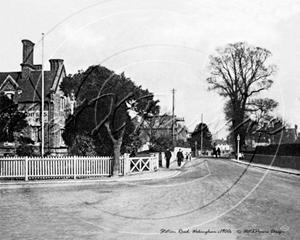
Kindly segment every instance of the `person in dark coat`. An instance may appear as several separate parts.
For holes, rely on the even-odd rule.
[[[181,153],[181,149],[179,149],[179,151],[177,153],[177,160],[179,168],[181,165],[181,161],[182,161],[184,157],[182,151]]]
[[[170,159],[172,155],[169,149],[167,149],[167,151],[165,153],[166,164],[166,168],[169,168],[170,163]]]
[[[220,156],[221,151],[219,147],[217,150],[217,154],[219,158]]]
[[[217,151],[215,147],[214,146],[212,155],[216,157],[217,157]]]

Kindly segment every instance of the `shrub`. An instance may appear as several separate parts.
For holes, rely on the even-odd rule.
[[[272,144],[268,146],[258,146],[255,153],[258,154],[271,155],[286,156],[299,156],[300,158],[300,143],[291,143],[287,144],[279,144],[281,145],[276,144]]]

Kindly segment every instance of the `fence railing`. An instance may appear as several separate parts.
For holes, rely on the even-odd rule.
[[[128,155],[125,155],[124,158],[124,172],[123,170],[124,175],[129,174],[145,172],[152,172],[157,170],[158,168],[158,155],[154,155],[143,157],[133,157],[129,158]]]
[[[111,175],[111,162],[112,158],[108,157],[80,157],[74,156],[72,157],[64,157],[30,158],[26,157],[22,158],[13,157],[5,158],[0,159],[0,178],[22,178],[26,180],[31,179],[59,178],[81,178],[86,177],[109,176]]]
[[[26,182],[30,179],[65,178],[80,178],[93,177],[110,176],[112,169],[112,157],[92,157],[66,156],[64,157],[48,157],[44,158],[36,157],[9,157],[0,159],[0,179],[25,179]],[[133,173],[138,173],[148,171],[155,171],[158,167],[158,158],[155,156],[130,158],[126,155],[120,158],[119,167],[119,175],[127,175]]]

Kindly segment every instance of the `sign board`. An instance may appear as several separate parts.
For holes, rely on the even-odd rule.
[[[40,111],[28,111],[27,114],[27,118],[26,118],[28,122],[29,125],[32,126],[39,126],[41,122],[40,113]],[[48,111],[44,111],[44,122],[47,123],[48,123]]]

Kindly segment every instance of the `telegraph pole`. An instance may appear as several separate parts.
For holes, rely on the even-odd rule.
[[[41,88],[42,86],[41,93],[41,127],[41,154],[43,158],[44,156],[44,134],[45,136],[44,129],[44,33],[42,33],[42,77]]]
[[[172,133],[173,145],[175,142],[175,94],[176,90],[174,89],[172,89],[172,93],[173,97],[172,102]]]

